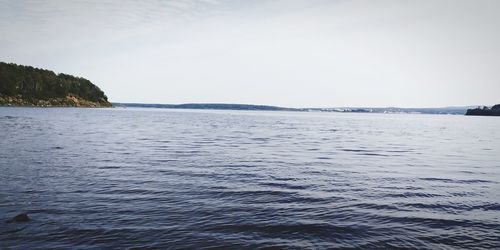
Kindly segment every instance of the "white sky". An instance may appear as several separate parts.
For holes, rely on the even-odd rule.
[[[291,107],[379,106],[428,107],[500,103],[500,0],[368,0],[364,1],[288,0],[208,0],[134,1],[130,0],[110,1],[15,1],[0,0],[0,61],[34,66],[84,77],[101,87],[113,102],[172,103],[240,103],[263,104]]]

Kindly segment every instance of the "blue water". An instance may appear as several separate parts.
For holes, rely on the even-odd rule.
[[[477,117],[434,115],[312,113],[292,112],[213,111],[138,109],[11,108],[0,108],[0,249],[54,249],[137,248],[141,249],[188,248],[336,248],[416,248],[449,249],[500,248],[500,119],[496,117]],[[32,220],[25,223],[4,223],[20,212],[27,212]]]

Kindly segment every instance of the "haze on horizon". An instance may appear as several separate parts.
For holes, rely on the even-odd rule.
[[[437,107],[457,105],[494,104],[500,101],[500,0],[380,0],[374,1],[280,0],[232,1],[228,0],[114,1],[16,1],[0,0],[0,61],[34,66],[84,77],[101,87],[112,102],[169,103],[240,103],[263,104],[288,107],[389,106],[412,107]]]

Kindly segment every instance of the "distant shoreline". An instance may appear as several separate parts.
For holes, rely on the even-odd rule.
[[[403,114],[440,114],[463,115],[466,113],[467,109],[471,108],[470,106],[464,107],[427,108],[399,108],[395,107],[379,108],[366,108],[350,107],[328,108],[290,108],[274,106],[264,105],[240,104],[214,103],[198,103],[176,104],[156,104],[134,103],[124,103],[112,102],[113,107],[122,108],[154,108],[177,109],[187,109],[210,110],[226,110],[271,111],[283,111],[306,112],[325,112],[348,113],[380,113]]]
[[[442,107],[444,108],[404,108],[392,107],[380,108],[358,107],[345,107],[323,108],[291,108],[265,105],[243,104],[219,103],[197,103],[175,104],[159,104],[137,103],[124,103],[114,102],[104,105],[97,102],[90,102],[87,100],[82,100],[76,96],[49,100],[26,101],[22,102],[19,101],[6,103],[0,101],[0,107],[26,107],[49,108],[146,108],[169,109],[216,110],[256,111],[281,111],[304,112],[350,113],[398,114],[431,114],[454,115],[466,115],[468,111],[476,109],[471,109],[472,106]]]

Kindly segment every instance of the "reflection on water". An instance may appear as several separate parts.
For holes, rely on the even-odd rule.
[[[6,220],[21,212],[28,212],[32,220],[26,223],[0,223],[0,248],[113,248],[218,247],[251,248],[261,247],[316,248],[347,247],[378,248],[402,247],[466,249],[475,247],[494,248],[500,246],[500,132],[500,119],[493,117],[480,117],[420,115],[347,114],[237,111],[188,111],[145,109],[0,108],[0,220]]]

